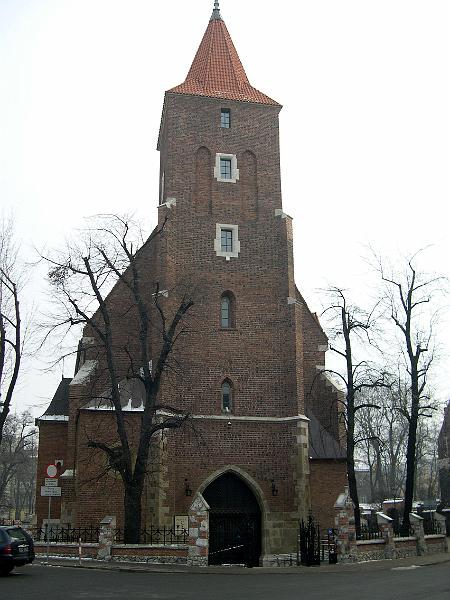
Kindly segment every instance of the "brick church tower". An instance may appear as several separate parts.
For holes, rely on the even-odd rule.
[[[159,227],[164,223],[164,234],[148,255],[149,274],[164,290],[195,289],[195,327],[190,328],[181,359],[185,377],[176,398],[177,407],[190,414],[193,427],[165,433],[158,450],[154,472],[145,495],[144,520],[148,523],[171,524],[175,516],[185,515],[193,497],[201,493],[210,506],[210,561],[261,564],[273,555],[295,550],[298,521],[312,509],[324,527],[333,525],[333,504],[346,481],[344,454],[339,444],[338,391],[322,372],[328,342],[316,316],[311,313],[295,285],[291,218],[282,211],[278,116],[282,106],[251,86],[216,3],[212,16],[184,83],[166,91],[158,143],[160,154]],[[55,452],[65,458],[66,496],[59,515],[60,520],[77,524],[98,520],[113,511],[121,523],[120,481],[116,481],[117,494],[102,498],[98,489],[78,485],[83,469],[83,430],[99,419],[112,418],[99,405],[95,411],[85,386],[87,361],[84,366],[80,368],[69,385],[64,384],[42,419],[39,468],[43,469]],[[235,545],[244,522],[251,539],[249,556],[230,558],[220,545]],[[162,404],[173,405],[173,387],[166,383],[161,388]],[[60,447],[55,448],[55,435],[49,435],[53,419],[60,433]]]

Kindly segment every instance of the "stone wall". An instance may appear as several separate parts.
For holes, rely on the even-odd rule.
[[[423,518],[411,512],[410,518],[414,536],[402,538],[395,538],[393,530],[393,519],[382,513],[376,513],[378,525],[382,535],[380,539],[356,540],[356,534],[354,522],[354,507],[346,487],[344,493],[339,496],[335,504],[336,518],[335,522],[338,557],[339,562],[351,562],[356,561],[379,560],[389,558],[400,558],[445,552],[448,551],[447,537],[443,534],[437,535],[424,535],[423,524]]]

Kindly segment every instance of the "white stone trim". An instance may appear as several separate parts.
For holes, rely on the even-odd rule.
[[[274,213],[276,217],[281,217],[281,219],[285,219],[287,218],[291,219],[293,218],[289,215],[285,213],[284,213],[282,209],[275,209]]]
[[[309,422],[309,418],[304,415],[298,415],[286,417],[269,417],[247,416],[238,416],[230,413],[226,415],[190,415],[190,418],[194,419],[205,420],[231,421],[248,422],[258,422],[281,423],[300,421]]]
[[[53,421],[68,422],[69,418],[68,416],[64,415],[43,415],[36,420],[41,421]]]
[[[226,260],[230,260],[230,258],[238,258],[240,250],[240,242],[238,236],[238,225],[228,224],[224,224],[216,223],[216,237],[214,240],[214,248],[217,256],[221,256],[226,258]],[[221,234],[222,230],[232,230],[232,252],[225,252],[221,250]]]
[[[158,207],[158,208],[165,207],[171,209],[171,208],[176,206],[177,201],[176,198],[172,197],[168,198],[167,198],[165,202],[160,204]]]
[[[239,170],[237,167],[237,158],[235,154],[216,153],[215,165],[213,170],[214,176],[217,181],[227,183],[236,183],[239,179]],[[231,178],[227,179],[221,178],[220,161],[222,159],[231,159]]]

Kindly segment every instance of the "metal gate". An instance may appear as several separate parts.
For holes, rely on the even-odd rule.
[[[308,518],[306,523],[302,520],[299,526],[297,559],[297,563],[306,566],[311,566],[320,565],[320,529],[318,524],[316,524],[314,519],[311,514]]]
[[[250,567],[258,565],[259,557],[259,539],[260,519],[258,514],[252,514],[235,512],[210,512],[209,564],[213,565],[224,564],[240,564]]]
[[[261,552],[261,512],[256,497],[244,481],[232,472],[227,472],[217,478],[204,490],[203,495],[210,507],[209,518],[209,564],[213,565],[226,564],[241,564],[249,567],[258,566]]]

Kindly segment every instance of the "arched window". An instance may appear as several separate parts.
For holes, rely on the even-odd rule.
[[[223,295],[221,301],[221,328],[229,328],[231,325],[231,304],[230,299],[227,295]]]
[[[233,328],[235,325],[234,313],[235,311],[235,303],[233,294],[230,292],[226,292],[221,296],[220,313],[220,327],[224,329]]]
[[[222,410],[229,413],[232,409],[232,386],[230,381],[226,380],[222,384],[221,392],[222,402]]]

